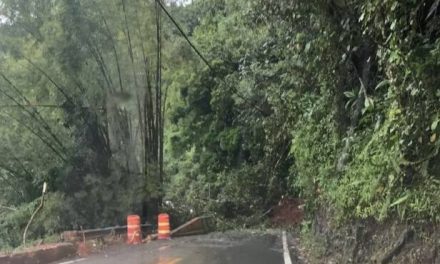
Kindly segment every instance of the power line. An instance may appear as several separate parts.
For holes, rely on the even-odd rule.
[[[165,7],[160,0],[156,0],[156,1],[168,17],[173,23],[185,39],[188,43],[193,49],[197,54],[209,68],[212,72],[213,70],[213,69],[209,62],[207,60],[195,46],[191,41],[178,23],[168,11]]]
[[[162,3],[161,0],[155,0],[157,4],[158,3],[161,8],[173,23],[188,43],[202,60],[208,66],[212,73],[214,73],[214,70],[210,63],[207,60],[195,46],[190,40],[186,34],[178,23],[168,11]],[[264,114],[268,114],[266,112],[257,105],[253,103],[242,95],[239,92],[236,87],[230,87],[232,88],[234,93],[243,100],[251,107]],[[226,83],[224,79],[221,79],[222,83]]]
[[[0,109],[5,108],[24,108],[22,107],[29,108],[56,108],[63,109],[66,107],[62,105],[50,104],[3,104],[5,105],[0,105]],[[93,109],[104,110],[104,107],[97,107],[83,106],[79,106],[80,108],[85,109]]]
[[[12,108],[23,107],[40,108],[62,108],[64,107],[60,105],[42,104],[38,104],[32,105],[28,104],[20,105],[6,104],[8,105],[0,105],[0,108]]]

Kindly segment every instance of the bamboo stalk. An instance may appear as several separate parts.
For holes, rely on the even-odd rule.
[[[44,181],[42,193],[41,200],[39,207],[35,210],[28,222],[25,228],[23,235],[23,246],[26,246],[26,240],[28,229],[33,221],[33,220],[40,210],[43,208],[44,204],[44,199],[47,188],[47,183],[45,182]]]

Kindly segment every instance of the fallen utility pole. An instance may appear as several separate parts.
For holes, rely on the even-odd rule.
[[[103,237],[110,235],[123,235],[127,233],[128,225],[118,226],[103,228],[93,229],[74,231],[67,231],[63,232],[62,237],[63,241],[68,242],[74,242],[78,241],[83,240],[83,241]],[[151,233],[152,229],[152,225],[148,223],[140,225],[142,233],[147,234]]]

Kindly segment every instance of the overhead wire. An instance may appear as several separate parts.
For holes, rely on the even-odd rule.
[[[156,2],[161,8],[168,17],[176,27],[177,28],[184,38],[197,54],[203,61],[208,67],[212,72],[213,70],[213,68],[206,58],[205,58],[197,48],[192,42],[179,24],[174,18],[168,11],[160,0],[156,0]]]
[[[208,61],[202,54],[198,49],[192,42],[179,24],[176,20],[169,12],[160,0],[155,0],[156,2],[161,8],[178,30],[195,52],[209,68],[211,72],[214,72],[214,68],[212,66]],[[251,102],[241,94],[238,91],[236,87],[231,87],[234,93],[247,104],[251,107],[256,109],[257,110],[261,113],[266,115],[268,111],[266,111],[257,105]],[[226,83],[226,81],[222,79],[221,78],[221,82]]]

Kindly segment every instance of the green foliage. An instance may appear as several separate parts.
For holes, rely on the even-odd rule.
[[[195,7],[204,8],[208,5],[217,5],[213,12],[201,19],[200,25],[195,28],[194,38],[205,53],[208,58],[212,58],[213,71],[199,70],[195,67],[188,66],[188,61],[169,77],[174,80],[172,90],[183,97],[174,101],[180,102],[170,107],[168,131],[169,144],[167,148],[169,152],[168,171],[170,186],[167,192],[170,199],[183,201],[194,208],[197,212],[215,213],[222,217],[245,217],[255,214],[260,215],[283,194],[289,193],[287,182],[290,160],[288,153],[290,142],[290,135],[287,127],[288,117],[285,106],[286,102],[277,90],[280,84],[271,84],[267,79],[276,74],[277,70],[272,68],[268,60],[275,55],[271,53],[264,55],[261,50],[270,37],[267,28],[261,25],[256,26],[250,21],[253,10],[251,5],[240,1],[227,1],[222,5],[217,1],[203,3],[195,2]],[[288,66],[282,63],[273,62],[273,67],[283,70]],[[283,103],[284,108],[273,111],[272,104]],[[181,76],[191,76],[184,80]]]
[[[45,199],[44,209],[36,217],[33,224],[30,226],[28,240],[32,240],[43,239],[48,236],[57,235],[64,230],[67,222],[73,217],[71,208],[64,201],[64,195],[59,193],[50,193]],[[31,215],[40,203],[40,199],[36,200],[19,207],[12,211],[4,211],[0,212],[0,248],[17,247],[22,244],[22,237],[24,228],[28,222]]]
[[[172,200],[176,207],[168,209],[185,219],[192,208],[197,213],[214,213],[222,219],[237,218],[252,222],[284,195],[298,195],[306,199],[310,209],[332,204],[336,219],[400,217],[405,220],[439,220],[440,130],[440,41],[438,1],[359,1],[217,0],[197,1],[185,6],[169,5],[169,9],[209,63],[209,67],[203,63],[169,20],[162,19],[162,74],[163,90],[154,84],[154,69],[158,62],[149,58],[156,53],[154,1],[98,1],[1,0],[0,11],[8,20],[0,25],[0,122],[0,205],[19,209],[0,211],[5,220],[1,223],[6,229],[19,231],[38,197],[43,182],[49,182],[49,191],[69,209],[67,214],[55,201],[44,210],[48,215],[63,216],[65,220],[46,222],[37,221],[32,236],[51,234],[64,228],[101,226],[120,223],[128,212],[146,213],[163,198]],[[19,237],[3,230],[0,244],[17,245]],[[161,167],[161,131],[164,122],[166,129],[163,142],[165,175]]]
[[[163,98],[151,102],[146,100],[160,97],[160,86],[152,87],[153,69],[159,62],[150,59],[156,51],[155,29],[154,3],[150,1],[63,1],[13,1],[0,1],[0,57],[2,61],[0,68],[0,194],[0,205],[19,209],[1,211],[10,233],[1,233],[1,247],[8,245],[16,246],[24,227],[23,220],[30,217],[26,208],[31,207],[40,194],[42,183],[47,181],[49,194],[58,194],[59,202],[70,212],[61,214],[59,206],[52,208],[49,202],[42,212],[55,217],[50,221],[34,221],[29,237],[37,237],[67,229],[94,228],[124,223],[128,213],[147,214],[147,207],[157,202],[163,191],[160,186],[159,143],[151,144],[149,136],[159,139],[161,123],[159,119],[163,110],[158,104]],[[163,38],[167,38],[169,30],[165,24]],[[153,119],[154,124],[144,124]],[[60,215],[66,215],[61,219],[56,219]]]
[[[399,169],[397,163],[399,156],[399,151],[398,146],[391,144],[389,139],[394,137],[390,132],[386,122],[382,127],[373,133],[366,131],[362,135],[364,139],[353,144],[353,152],[356,155],[350,163],[335,189],[330,194],[330,199],[338,205],[337,208],[343,209],[342,215],[351,215],[364,218],[375,216],[382,219],[388,216],[389,210],[392,206],[391,199],[399,195]]]
[[[171,152],[182,153],[183,149],[192,149],[191,160],[181,159],[190,172],[176,171],[178,181],[171,180],[180,195],[191,204],[196,203],[208,186],[217,186],[226,191],[231,181],[235,185],[245,184],[257,188],[254,182],[264,183],[261,192],[242,192],[241,196],[250,203],[253,195],[267,199],[263,194],[269,192],[273,196],[260,206],[285,193],[298,193],[306,199],[310,205],[333,205],[338,220],[373,217],[381,220],[390,217],[415,220],[426,219],[438,221],[438,204],[433,197],[438,194],[439,160],[438,125],[439,116],[438,65],[439,38],[437,9],[432,1],[407,2],[389,1],[337,1],[301,3],[297,1],[255,1],[251,3],[225,1],[212,12],[202,18],[199,26],[195,26],[194,37],[208,58],[212,58],[215,73],[201,71],[201,75],[211,75],[217,82],[205,83],[202,78],[178,81],[187,93],[200,94],[201,87],[209,87],[210,106],[203,106],[204,112],[197,111],[200,101],[187,101],[171,110],[179,142]],[[234,198],[234,192],[214,192],[213,198],[224,198],[223,193],[237,206],[243,202]],[[221,208],[203,201],[206,209],[222,212]],[[281,155],[285,151],[278,144],[287,146],[287,155]],[[277,167],[277,159],[284,165]],[[278,153],[278,159],[271,158]],[[194,7],[199,8],[197,0]]]
[[[294,130],[293,141],[291,152],[295,159],[295,166],[291,167],[292,179],[294,183],[294,187],[300,189],[301,195],[311,203],[319,203],[320,194],[325,193],[331,190],[337,182],[338,176],[335,166],[337,159],[336,155],[339,142],[332,123],[331,116],[325,112],[326,107],[325,100],[317,100],[313,108],[308,111],[299,121],[300,126]]]

